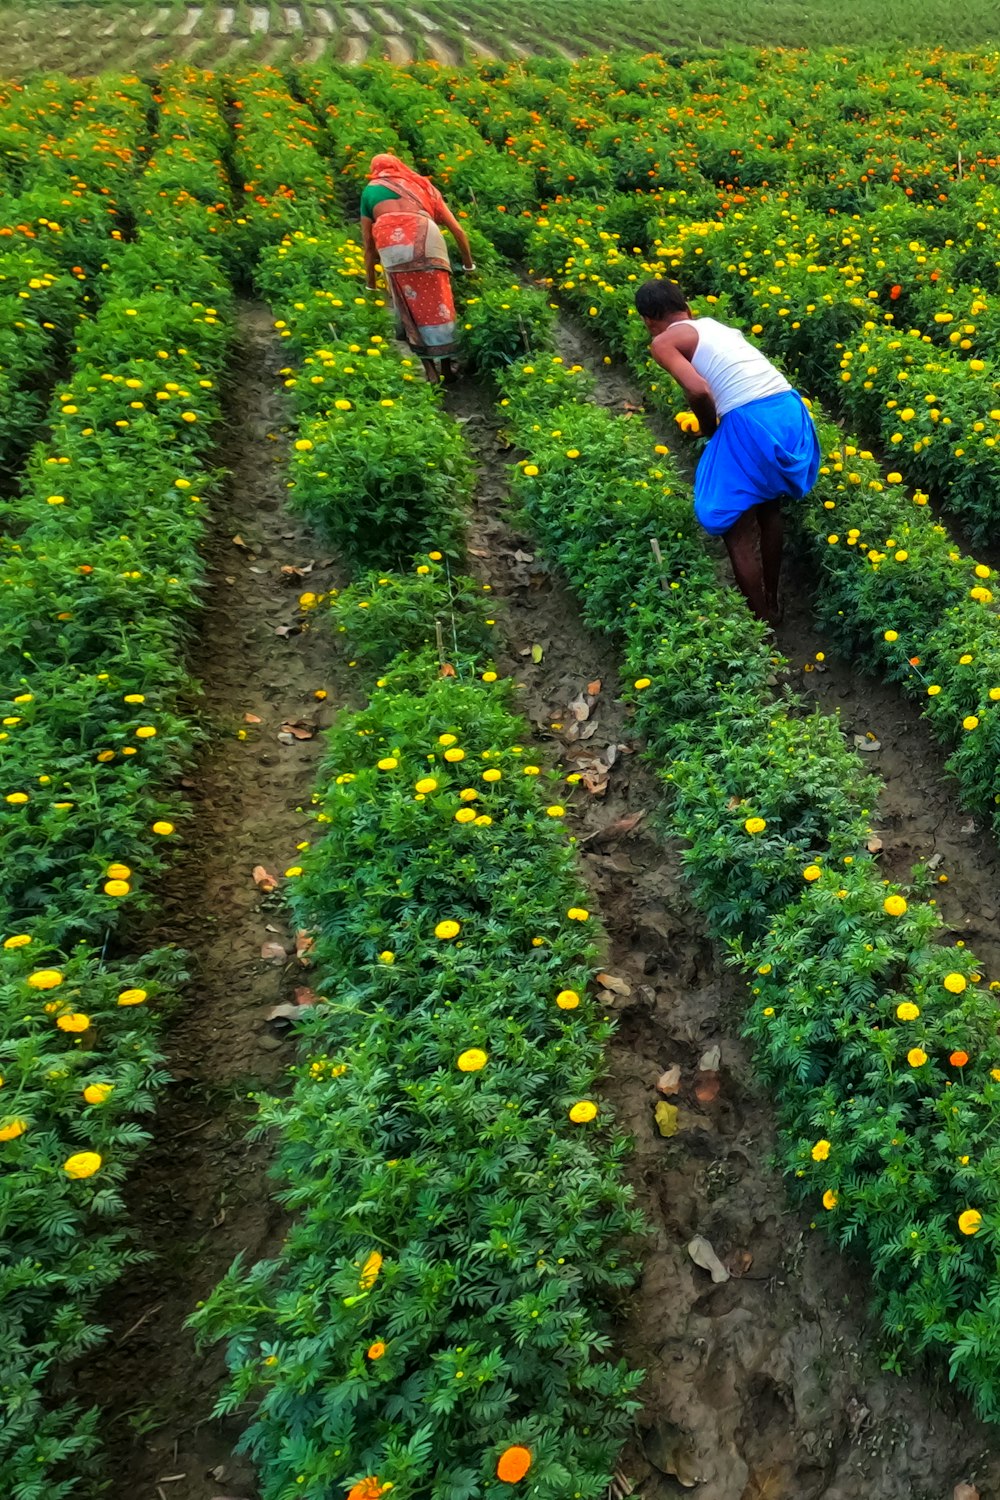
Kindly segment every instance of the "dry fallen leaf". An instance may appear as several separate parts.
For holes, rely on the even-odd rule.
[[[956,1485],[954,1491],[953,1500],[980,1500],[980,1495],[978,1489],[974,1486],[964,1482]]]
[[[600,971],[596,976],[597,983],[619,995],[628,996],[632,993],[630,984],[622,978]]]
[[[593,704],[585,695],[580,694],[568,703],[567,713],[579,722],[584,722],[589,718]]]
[[[720,1261],[711,1243],[702,1236],[695,1236],[688,1245],[688,1254],[696,1266],[710,1273],[713,1281],[718,1284],[726,1282],[730,1279],[730,1273]]]
[[[439,676],[443,678],[454,678],[456,674],[455,668],[449,663],[443,663],[440,668],[439,672]]]
[[[255,714],[248,712],[246,712],[243,717],[245,722],[249,724],[260,724],[262,721],[261,717]]]
[[[702,1104],[707,1104],[715,1100],[719,1093],[721,1085],[718,1073],[713,1071],[700,1071],[696,1076],[694,1088],[695,1097]]]
[[[660,1135],[666,1138],[671,1138],[677,1133],[678,1125],[678,1110],[677,1106],[670,1104],[663,1099],[655,1105],[654,1117]]]
[[[587,692],[590,696],[595,697],[600,693],[602,685],[601,679],[596,679],[587,684]]]
[[[700,1071],[717,1071],[721,1064],[721,1048],[717,1045],[713,1045],[704,1052],[699,1061],[698,1067]]]
[[[867,841],[867,850],[874,855],[882,852],[884,846],[881,838],[874,834]]]
[[[530,654],[532,661],[536,664],[540,664],[544,655],[544,649],[542,645],[536,643],[531,646]]]
[[[274,628],[274,634],[282,638],[287,638],[300,632],[300,627],[296,624],[291,625],[281,625]]]
[[[296,932],[295,941],[295,948],[296,954],[302,962],[307,962],[306,955],[311,951],[315,944],[315,939],[313,935],[303,929]]]
[[[673,1063],[660,1076],[656,1083],[657,1091],[665,1095],[675,1094],[679,1091],[681,1076],[681,1064]]]
[[[232,544],[242,549],[248,550],[248,546],[240,534],[235,534],[232,539]]]
[[[302,720],[282,723],[279,739],[286,735],[295,740],[308,740],[315,737],[316,731],[315,727]]]
[[[305,986],[295,986],[293,993],[296,1005],[302,1008],[308,1008],[318,1003],[319,998],[313,990]]]
[[[604,843],[612,839],[625,836],[634,830],[647,814],[645,809],[635,813],[627,814],[580,840],[581,843],[591,842]]]
[[[730,1253],[725,1263],[727,1268],[734,1279],[742,1278],[751,1269],[753,1262],[753,1255],[747,1249],[736,1249]]]
[[[283,960],[288,956],[285,948],[280,942],[266,942],[262,945],[261,952],[261,958],[267,960]]]
[[[258,865],[253,868],[252,877],[255,883],[263,892],[267,893],[276,889],[279,883],[277,877],[273,876],[263,865]]]

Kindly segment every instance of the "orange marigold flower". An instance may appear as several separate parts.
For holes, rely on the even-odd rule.
[[[501,1454],[497,1464],[497,1475],[500,1480],[507,1483],[516,1483],[525,1477],[531,1467],[532,1457],[530,1450],[520,1445],[515,1445],[508,1448]]]
[[[382,1358],[386,1352],[387,1346],[384,1341],[377,1340],[370,1345],[367,1350],[367,1356],[371,1361],[376,1361]]]
[[[949,1062],[956,1067],[963,1067],[969,1062],[969,1056],[964,1050],[956,1050],[950,1055]]]

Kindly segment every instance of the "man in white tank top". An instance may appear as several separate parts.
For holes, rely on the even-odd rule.
[[[804,498],[816,481],[821,454],[813,422],[800,396],[769,360],[736,329],[710,318],[693,319],[684,294],[675,282],[655,280],[638,287],[635,305],[651,334],[651,355],[684,389],[707,442],[695,478],[695,515],[708,532],[724,537],[737,584],[755,616],[776,625],[780,619],[778,594],[783,542],[782,498]]]

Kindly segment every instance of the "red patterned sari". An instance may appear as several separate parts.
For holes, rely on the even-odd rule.
[[[387,206],[373,221],[373,237],[390,291],[399,329],[416,355],[427,360],[453,356],[457,346],[455,309],[451,283],[451,264],[443,236],[436,221],[444,205],[440,193],[430,182],[392,157],[376,157],[372,164],[372,180],[396,192],[403,201],[399,210]],[[406,208],[406,200],[420,207]]]

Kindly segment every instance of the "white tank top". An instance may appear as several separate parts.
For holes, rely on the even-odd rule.
[[[754,401],[790,390],[790,384],[771,362],[736,329],[709,317],[690,320],[698,336],[698,343],[690,362],[709,387],[719,418],[731,411]]]

